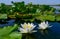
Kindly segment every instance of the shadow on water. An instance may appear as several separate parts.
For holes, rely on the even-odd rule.
[[[43,32],[40,32],[38,31],[32,34],[36,37],[33,38],[40,39],[60,39],[60,23],[56,22],[49,22],[49,23],[52,27]],[[7,21],[5,22],[7,23],[3,23],[4,21],[2,23],[2,25],[0,21],[0,27],[8,26],[16,24],[15,23],[15,22],[19,24],[20,22],[20,21],[12,19]],[[38,24],[39,23],[33,22],[36,26],[37,25],[36,27],[38,27]],[[37,30],[37,28],[34,29]],[[23,22],[22,21],[22,23],[23,23]]]

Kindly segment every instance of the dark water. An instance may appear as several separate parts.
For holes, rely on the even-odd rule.
[[[49,22],[49,25],[53,26],[46,31],[48,32],[46,32],[43,34],[42,34],[39,32],[37,32],[35,33],[36,39],[60,39],[60,23],[56,22]],[[4,24],[0,24],[0,27],[9,26],[14,25],[15,21],[16,20],[8,20],[10,21],[6,21],[8,22]],[[38,23],[34,22],[34,24],[38,26]],[[36,27],[36,29],[37,29],[37,28]]]
[[[8,20],[10,21],[6,21],[6,23],[3,22],[2,25],[0,22],[0,27],[9,26],[15,25],[14,24],[15,20]]]
[[[47,31],[43,33],[39,32],[35,33],[35,34],[37,38],[35,39],[60,39],[60,23],[56,22],[49,22],[49,25],[53,26],[47,30]],[[36,22],[35,24],[37,24]],[[40,37],[39,38],[39,36],[40,36]]]

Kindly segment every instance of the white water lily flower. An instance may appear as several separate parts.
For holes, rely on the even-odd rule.
[[[48,21],[46,22],[41,22],[41,24],[39,24],[39,29],[45,30],[46,29],[52,26],[49,26]]]
[[[23,33],[28,33],[35,32],[35,30],[33,30],[36,26],[32,23],[25,23],[20,25],[23,26],[19,28],[20,32]]]

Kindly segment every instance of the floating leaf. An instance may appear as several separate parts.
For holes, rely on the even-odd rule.
[[[21,39],[22,38],[22,34],[18,32],[14,32],[9,35],[11,37],[9,38]]]
[[[10,33],[15,29],[17,28],[17,24],[13,25],[15,26],[11,26],[5,27],[0,29],[0,36],[8,35]]]
[[[7,14],[0,14],[0,19],[7,19]]]

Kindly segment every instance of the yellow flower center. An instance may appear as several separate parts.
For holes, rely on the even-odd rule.
[[[24,27],[22,28],[26,29],[26,28],[30,29],[32,26],[29,24],[24,24]]]
[[[29,29],[33,26],[28,25],[27,29],[28,28]]]

